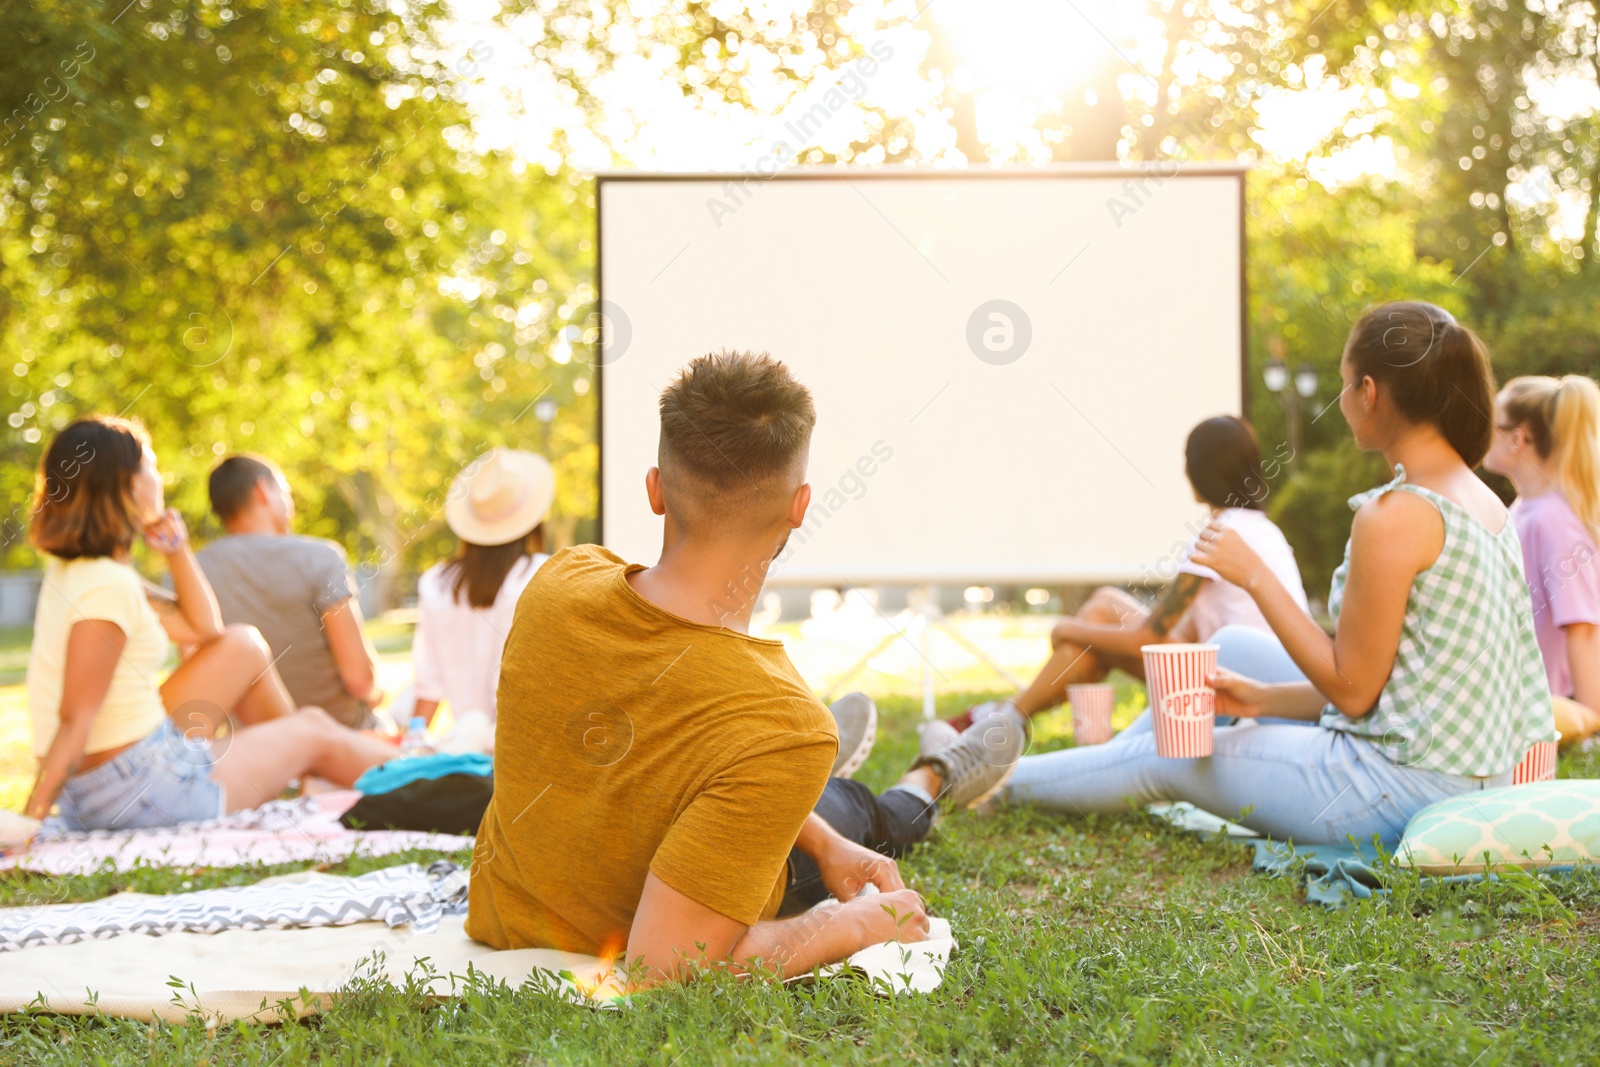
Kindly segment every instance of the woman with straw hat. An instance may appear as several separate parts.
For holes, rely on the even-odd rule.
[[[418,582],[419,615],[414,645],[416,704],[414,714],[430,721],[441,700],[449,703],[459,725],[472,712],[482,713],[492,724],[502,650],[519,596],[547,556],[544,552],[544,525],[556,493],[553,470],[547,459],[534,453],[496,447],[469,464],[453,482],[445,505],[446,522],[462,543],[456,556],[428,569]]]

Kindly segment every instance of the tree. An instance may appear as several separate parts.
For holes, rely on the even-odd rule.
[[[556,396],[578,426],[593,420],[583,362],[554,363],[547,355],[582,301],[590,255],[586,219],[593,193],[577,174],[543,172],[470,151],[468,119],[439,60],[442,4],[413,5],[397,16],[386,5],[158,4],[131,4],[117,20],[51,2],[6,9],[7,34],[26,61],[0,74],[0,99],[31,110],[25,125],[0,149],[16,183],[0,203],[0,346],[16,360],[6,405],[11,430],[6,490],[12,515],[24,509],[26,475],[48,435],[81,411],[125,412],[146,421],[177,484],[173,498],[195,520],[206,513],[203,475],[220,453],[246,447],[282,461],[303,498],[313,531],[334,536],[391,577],[419,532],[433,528],[450,474],[485,446],[533,440],[537,423],[522,417],[536,395]],[[564,510],[592,509],[592,446],[558,431]],[[52,101],[31,114],[32,85]],[[11,526],[10,558],[25,558]]]
[[[815,0],[789,5],[508,0],[495,17],[572,120],[553,140],[547,169],[486,146],[466,93],[476,77],[513,57],[461,41],[445,0],[398,5],[383,0],[136,0],[97,7],[42,0],[0,8],[0,32],[14,44],[0,73],[0,161],[12,181],[0,194],[0,367],[10,367],[0,482],[7,504],[5,563],[30,562],[19,538],[32,468],[49,434],[82,411],[128,411],[149,423],[190,520],[205,516],[203,475],[220,452],[247,447],[279,458],[297,485],[309,530],[337,538],[389,583],[447,548],[439,511],[451,477],[486,445],[548,446],[560,477],[556,529],[575,536],[595,510],[593,186],[562,161],[574,137],[601,138],[614,163],[630,162],[629,127],[605,110],[605,76],[643,64],[704,114],[740,120],[771,113],[863,58],[876,34],[899,32],[920,64],[920,87],[892,110],[864,105],[846,134],[800,148],[803,162],[980,164],[1000,152],[980,138],[974,102],[953,79],[959,43],[912,0]],[[1402,296],[1436,300],[1486,332],[1501,368],[1595,366],[1593,262],[1600,250],[1600,125],[1593,108],[1558,108],[1547,90],[1552,79],[1600,87],[1600,17],[1595,0],[1236,0],[1148,0],[1138,34],[1109,42],[1091,103],[1080,87],[1039,108],[1040,137],[1055,159],[1244,160],[1257,164],[1250,178],[1251,381],[1272,338],[1318,372],[1331,401],[1344,334],[1365,305]],[[1348,91],[1351,116],[1305,159],[1271,159],[1260,143],[1262,101],[1316,83]],[[1323,186],[1314,163],[1355,145],[1393,145],[1395,175]],[[1334,414],[1310,421],[1292,500],[1309,501],[1320,480],[1355,468],[1311,459],[1346,440]],[[1249,409],[1268,443],[1282,436],[1282,409],[1258,388]],[[1309,570],[1332,570],[1320,533],[1295,541]],[[556,399],[562,414],[546,432],[529,413],[536,399]]]

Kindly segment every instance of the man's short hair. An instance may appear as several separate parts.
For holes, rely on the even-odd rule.
[[[212,471],[209,477],[208,488],[212,509],[221,521],[227,522],[248,506],[257,484],[263,479],[277,479],[280,475],[277,467],[270,460],[255,454],[241,453],[225,457]]]
[[[685,529],[695,525],[699,518],[757,526],[774,520],[767,512],[787,504],[803,473],[816,414],[811,396],[781,362],[765,354],[726,351],[695,358],[663,392],[660,399],[661,428],[658,458],[670,510]]]

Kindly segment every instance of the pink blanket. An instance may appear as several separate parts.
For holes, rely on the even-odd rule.
[[[335,862],[359,855],[386,855],[414,848],[450,852],[472,847],[472,837],[397,831],[352,831],[339,824],[338,817],[360,797],[359,792],[347,791],[274,802],[215,820],[160,829],[71,833],[34,841],[26,851],[0,856],[0,870],[13,869],[50,874],[85,874],[99,869],[109,860],[119,872],[142,866],[212,868],[304,862]]]

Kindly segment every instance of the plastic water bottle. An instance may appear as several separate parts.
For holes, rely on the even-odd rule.
[[[434,750],[429,742],[427,732],[427,721],[421,716],[415,716],[411,718],[400,748],[401,755],[405,757],[422,756],[432,754]]]

